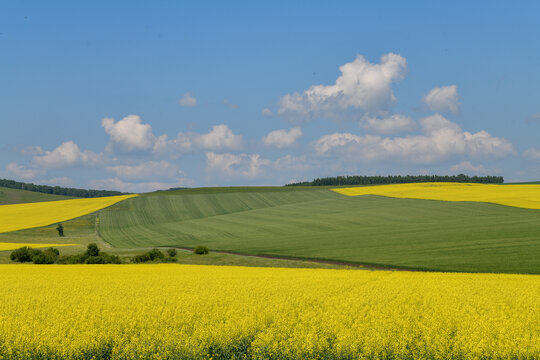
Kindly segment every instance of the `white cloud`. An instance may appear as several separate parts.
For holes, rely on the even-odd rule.
[[[42,155],[46,152],[39,146],[32,146],[24,148],[20,151],[22,155],[30,156]]]
[[[183,106],[188,107],[193,107],[197,105],[197,99],[193,96],[191,92],[187,92],[179,99],[178,103]]]
[[[219,125],[214,125],[211,131],[203,134],[197,133],[178,133],[175,139],[166,141],[166,146],[169,150],[173,150],[183,152],[190,152],[198,149],[213,150],[231,149],[236,150],[242,148],[243,139],[241,135],[234,134],[230,128],[224,124]],[[160,150],[164,149],[164,146],[160,146]]]
[[[77,144],[72,141],[67,141],[62,144],[52,151],[47,151],[42,155],[33,156],[33,163],[38,166],[49,169],[56,168],[62,168],[78,166],[94,166],[103,161],[101,155],[95,153],[87,150],[81,151]]]
[[[447,86],[438,88],[433,88],[423,99],[424,103],[433,111],[449,111],[455,113],[459,111],[460,104],[459,103],[459,97],[456,85]]]
[[[381,118],[373,117],[366,115],[362,118],[359,125],[367,131],[372,132],[378,134],[383,134],[385,135],[398,133],[403,132],[408,132],[414,130],[417,126],[414,120],[407,116],[399,114],[393,114],[393,115],[386,117]]]
[[[195,144],[204,149],[238,149],[242,147],[242,135],[236,135],[231,131],[227,125],[221,124],[223,125],[214,125],[209,133],[195,136],[194,141]]]
[[[354,160],[402,160],[410,163],[423,164],[429,164],[455,156],[488,157],[502,157],[515,152],[512,144],[504,139],[495,137],[484,131],[477,132],[473,134],[462,130],[460,126],[447,120],[442,116],[437,114],[420,120],[423,134],[404,137],[383,137],[371,135],[360,136],[348,133],[338,133],[322,136],[315,144],[316,154],[323,155],[335,151],[347,155]]]
[[[277,170],[292,172],[304,171],[308,170],[312,168],[311,164],[309,164],[305,156],[295,157],[289,154],[278,159],[272,162],[273,167]]]
[[[168,178],[175,177],[179,172],[176,166],[164,160],[158,161],[149,161],[134,165],[124,165],[110,166],[106,168],[107,170],[115,173],[117,177],[130,180],[139,180],[163,178]]]
[[[42,169],[31,168],[21,165],[17,164],[13,162],[6,165],[6,172],[8,176],[12,176],[18,179],[25,179],[23,180],[35,179],[39,175],[43,173]]]
[[[262,167],[271,164],[271,161],[263,159],[262,160],[259,154],[231,154],[229,153],[219,154],[212,152],[206,152],[206,158],[207,170],[210,172],[215,172],[231,177],[242,177],[253,178],[259,176]]]
[[[534,148],[530,148],[523,153],[523,156],[535,160],[540,160],[540,149],[536,148],[532,147]]]
[[[282,148],[290,146],[294,144],[298,138],[302,136],[302,132],[300,127],[294,127],[288,131],[284,130],[278,130],[272,131],[262,138],[262,142],[267,146],[273,146],[278,148]]]
[[[152,149],[157,139],[152,132],[152,127],[148,124],[143,124],[140,117],[136,115],[129,115],[115,123],[113,118],[104,118],[102,121],[102,126],[110,137],[109,151],[111,146],[117,147],[126,152],[145,150],[149,150]]]
[[[449,169],[455,174],[462,173],[468,175],[488,175],[486,174],[494,175],[494,170],[487,168],[481,164],[475,165],[468,161],[463,161],[458,164],[454,165]]]
[[[372,64],[359,54],[354,61],[345,64],[340,67],[341,74],[337,79],[334,85],[314,85],[301,93],[287,94],[279,99],[278,114],[296,118],[312,118],[322,116],[334,116],[338,113],[350,108],[368,111],[384,109],[394,102],[395,98],[391,86],[393,82],[404,77],[407,69],[406,59],[396,54],[390,53],[381,57],[380,64]]]
[[[262,115],[268,117],[270,117],[274,115],[272,111],[268,108],[264,108],[262,111]]]

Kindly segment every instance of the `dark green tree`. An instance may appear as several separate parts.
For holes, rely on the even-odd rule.
[[[87,249],[85,253],[85,255],[90,256],[99,256],[100,252],[100,250],[96,243],[90,243],[89,245],[88,243]]]
[[[60,223],[59,223],[56,228],[57,232],[58,230],[58,234],[60,237],[64,237],[64,228],[62,224]]]

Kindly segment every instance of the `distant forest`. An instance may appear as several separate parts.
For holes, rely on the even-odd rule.
[[[421,175],[413,176],[409,175],[401,176],[340,176],[334,177],[318,178],[310,182],[300,182],[288,184],[285,186],[325,186],[348,185],[360,185],[383,184],[417,183],[428,182],[448,182],[469,183],[500,184],[504,182],[503,176],[474,176],[472,177],[462,174],[450,176],[448,175],[443,176],[435,175]]]
[[[72,188],[68,188],[56,186],[40,185],[36,185],[32,183],[27,183],[4,179],[0,179],[0,187],[12,188],[13,189],[18,189],[49,194],[61,195],[74,197],[89,198],[112,196],[126,194],[118,191],[100,190],[92,190]]]

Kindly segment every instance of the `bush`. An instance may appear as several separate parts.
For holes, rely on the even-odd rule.
[[[165,256],[159,249],[155,248],[143,254],[138,255],[133,258],[132,261],[136,263],[142,263],[151,261],[155,261],[159,260],[163,262],[165,258]]]
[[[63,256],[58,259],[58,263],[61,264],[84,264],[88,256],[84,254],[76,254],[78,255],[64,256]]]
[[[138,263],[142,263],[150,261],[150,256],[149,258],[148,253],[143,253],[145,254],[138,255],[133,258],[133,262]]]
[[[31,262],[34,254],[34,252],[32,248],[25,246],[15,250],[10,254],[10,258],[12,261],[24,263],[22,262]]]
[[[41,252],[40,250],[40,253],[34,256],[33,259],[33,263],[36,264],[51,264],[55,263],[56,259],[56,258],[50,255],[50,253]]]
[[[167,253],[169,257],[173,258],[174,257],[177,255],[177,250],[174,248],[170,248],[166,250]]]
[[[100,250],[96,243],[90,243],[89,245],[88,243],[87,249],[85,253],[88,256],[99,256]]]
[[[194,248],[194,253],[199,255],[203,255],[208,254],[209,250],[206,246],[202,246],[200,245]]]
[[[154,248],[147,253],[151,261],[157,260],[158,259],[160,260],[164,258],[165,256],[159,249],[155,248]]]

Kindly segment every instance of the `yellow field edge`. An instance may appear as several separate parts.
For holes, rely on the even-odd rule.
[[[8,232],[38,227],[50,225],[55,223],[69,220],[97,211],[132,197],[139,196],[136,194],[128,195],[94,198],[75,199],[21,204],[5,205],[0,205],[0,233]]]
[[[524,184],[508,185],[465,183],[440,183],[421,183],[399,184],[368,186],[345,188],[336,188],[331,190],[340,194],[350,196],[377,195],[396,198],[402,198],[432,200],[449,201],[484,202],[529,209],[540,209],[540,184]]]

